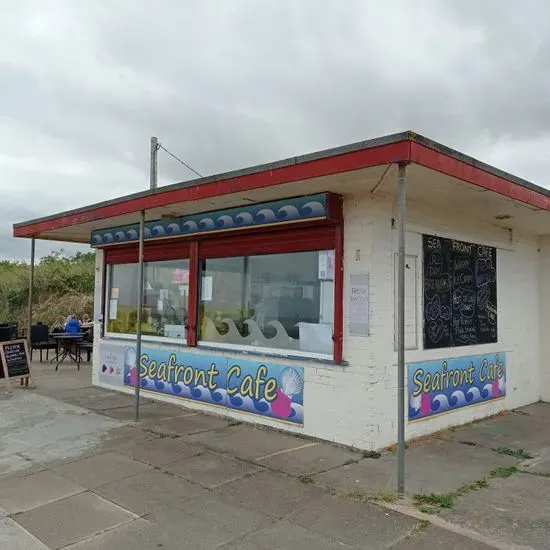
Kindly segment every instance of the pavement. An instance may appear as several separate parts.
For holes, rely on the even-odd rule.
[[[0,546],[1,550],[94,549],[272,549],[438,549],[444,544],[446,549],[550,549],[550,508],[546,502],[550,493],[550,404],[538,403],[494,418],[441,433],[408,447],[406,457],[407,497],[398,499],[394,493],[396,464],[393,452],[366,453],[237,422],[142,398],[140,423],[133,422],[133,397],[91,386],[90,365],[77,370],[67,364],[56,373],[49,365],[34,363],[34,388],[25,389],[13,384],[11,392],[0,391]]]

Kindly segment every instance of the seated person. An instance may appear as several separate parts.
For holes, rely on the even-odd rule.
[[[89,328],[93,326],[93,323],[90,318],[89,315],[85,314],[84,314],[82,319],[81,326],[84,330],[84,328]]]
[[[81,332],[81,328],[80,323],[76,317],[75,315],[70,315],[65,325],[65,332],[68,333],[79,333]]]

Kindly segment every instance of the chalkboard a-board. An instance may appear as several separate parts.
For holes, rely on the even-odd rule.
[[[497,293],[496,252],[495,248],[472,243],[424,235],[423,240],[424,264],[423,276],[424,310],[424,348],[429,349],[497,342]]]
[[[31,376],[29,356],[27,348],[27,344],[25,340],[11,340],[13,341],[0,342],[0,355],[5,376],[8,378],[23,378]]]

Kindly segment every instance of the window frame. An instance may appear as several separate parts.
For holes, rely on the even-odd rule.
[[[142,335],[142,339],[162,343],[172,343],[189,347],[197,347],[217,349],[238,352],[246,352],[270,355],[327,360],[340,364],[343,360],[343,223],[341,219],[338,223],[327,221],[300,224],[299,226],[273,229],[257,228],[230,233],[211,235],[196,235],[188,237],[170,238],[148,241],[144,245],[144,262],[166,260],[189,259],[189,282],[187,339],[174,339]],[[216,258],[320,251],[334,249],[335,265],[334,288],[333,350],[331,355],[295,350],[276,349],[213,343],[198,340],[200,285],[200,271],[201,261]],[[110,338],[135,339],[135,335],[107,332],[107,311],[109,300],[111,269],[113,265],[138,262],[138,244],[118,245],[104,249],[103,302],[102,306],[104,335]]]

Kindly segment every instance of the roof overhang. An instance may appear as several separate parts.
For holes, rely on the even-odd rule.
[[[457,213],[463,211],[473,217],[491,218],[498,225],[525,230],[538,235],[550,234],[550,191],[478,161],[412,132],[405,132],[312,154],[145,191],[26,222],[13,224],[14,237],[32,238],[89,244],[92,230],[137,223],[142,210],[146,211],[146,220],[156,220],[168,216],[180,216],[296,196],[327,192],[345,195],[372,192],[395,193],[397,163],[407,163],[408,200],[419,201],[438,207],[451,204]]]

